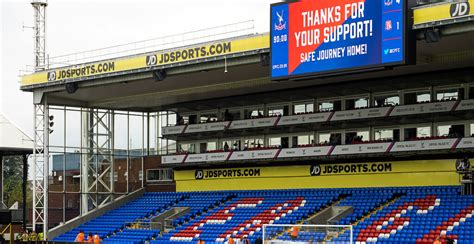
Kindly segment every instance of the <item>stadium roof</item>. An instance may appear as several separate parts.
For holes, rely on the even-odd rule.
[[[0,114],[0,153],[4,155],[14,155],[32,153],[33,151],[33,141],[30,136],[29,136],[10,121],[4,116],[5,115]]]

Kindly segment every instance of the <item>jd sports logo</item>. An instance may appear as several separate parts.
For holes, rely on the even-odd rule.
[[[313,176],[319,176],[321,173],[321,169],[320,165],[312,165],[310,168],[310,175]]]
[[[155,55],[148,55],[146,58],[146,65],[149,66],[153,66],[157,64],[157,56]]]
[[[55,81],[56,79],[56,72],[54,71],[50,71],[52,72],[48,72],[48,81]]]
[[[450,9],[450,13],[451,17],[458,17],[467,15],[470,11],[470,6],[468,2],[464,2],[462,3],[457,3],[451,4]]]
[[[203,179],[204,175],[203,171],[201,170],[196,170],[195,173],[195,179],[199,180],[197,179]]]

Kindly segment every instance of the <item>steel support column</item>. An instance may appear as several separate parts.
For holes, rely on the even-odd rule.
[[[82,185],[82,206],[81,213],[84,214],[92,210],[112,201],[114,192],[113,185],[113,160],[113,126],[114,114],[112,110],[87,109],[83,114],[82,125],[83,131],[82,135],[83,149],[81,157],[81,175],[83,180]]]

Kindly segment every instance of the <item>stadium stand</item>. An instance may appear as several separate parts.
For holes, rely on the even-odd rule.
[[[295,239],[293,225],[303,225],[296,241],[336,243],[347,243],[352,238],[357,243],[433,243],[439,238],[441,242],[474,243],[474,170],[469,161],[474,155],[474,62],[473,1],[437,1],[373,0],[315,1],[282,1],[271,7],[269,33],[252,30],[233,36],[215,29],[216,34],[209,41],[198,39],[199,33],[187,44],[171,42],[169,48],[82,64],[68,61],[63,65],[22,77],[21,90],[34,93],[35,122],[35,136],[46,144],[35,145],[35,169],[51,170],[44,161],[52,154],[51,184],[36,174],[33,218],[33,227],[42,225],[47,237],[55,241],[71,242],[79,231],[97,233],[105,243],[196,243],[199,239],[209,243],[224,243],[230,238],[241,239],[246,237],[254,244],[258,238],[288,241]],[[309,33],[317,28],[350,31],[370,22],[370,36],[314,45],[298,45],[297,36],[316,37]],[[365,15],[339,22],[304,26],[293,18],[345,8]],[[309,60],[330,51],[345,54],[332,60]],[[77,132],[77,145],[69,144],[71,131]],[[114,67],[108,71],[88,73],[95,67]],[[310,227],[321,222],[338,226]],[[342,210],[326,218],[325,212]]]
[[[354,239],[359,243],[432,243],[437,236],[441,236],[441,241],[451,237],[459,243],[471,243],[474,238],[474,222],[472,218],[474,211],[474,196],[460,195],[460,187],[445,186],[447,187],[396,187],[374,188],[276,190],[198,192],[176,193],[147,193],[142,197],[66,233],[58,237],[53,241],[72,241],[79,230],[99,234],[105,243],[143,243],[148,240],[152,243],[190,243],[201,239],[209,243],[221,243],[232,237],[239,240],[247,235],[252,244],[258,237],[262,237],[262,225],[267,224],[294,224],[301,223],[322,209],[333,204],[340,206],[351,206],[355,209],[352,214],[341,220],[339,224],[354,224]],[[186,206],[191,208],[191,212],[173,222],[174,229],[166,233],[160,233],[156,230],[130,228],[130,224],[141,218],[156,215],[172,206]],[[298,241],[322,241],[326,237],[323,232],[301,232]],[[268,229],[270,236],[278,236],[280,240],[290,240],[289,234],[279,227]],[[326,239],[327,243],[340,243],[349,241],[349,234],[346,230],[333,239]]]

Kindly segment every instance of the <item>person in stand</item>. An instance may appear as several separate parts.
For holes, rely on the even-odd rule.
[[[21,236],[21,242],[24,243],[28,243],[29,239],[29,236],[27,231],[24,231]]]
[[[38,241],[41,243],[43,243],[44,237],[44,235],[42,231],[40,231],[38,235]]]
[[[244,235],[242,241],[243,244],[251,244],[250,240],[247,238],[247,235]]]
[[[184,125],[184,118],[182,116],[178,115],[177,125]]]
[[[226,109],[224,113],[224,120],[227,121],[232,121],[232,117],[228,109]]]
[[[235,242],[233,238],[234,237],[229,237],[228,242],[227,240],[227,244],[235,244]]]
[[[84,242],[85,237],[84,235],[84,231],[82,230],[81,229],[75,239],[75,242],[79,242],[80,243]]]
[[[91,233],[89,233],[86,241],[88,243],[93,243],[93,237]]]
[[[299,228],[298,226],[294,226],[292,227],[291,227],[289,231],[290,237],[293,241],[297,240],[299,232]]]
[[[35,230],[34,230],[30,233],[29,238],[30,242],[35,243],[36,243],[37,239],[38,241],[38,236]]]
[[[238,142],[235,142],[233,145],[233,151],[239,151],[240,149],[239,150],[239,146]]]
[[[434,240],[433,244],[441,244],[440,237],[438,237],[440,236],[436,237],[435,242]]]
[[[200,239],[199,239],[197,243],[198,244],[205,244],[204,240]]]
[[[225,142],[224,147],[224,151],[227,152],[229,151],[229,146],[227,142]]]
[[[100,242],[100,237],[96,232],[93,237],[93,243],[95,244],[99,244]]]

